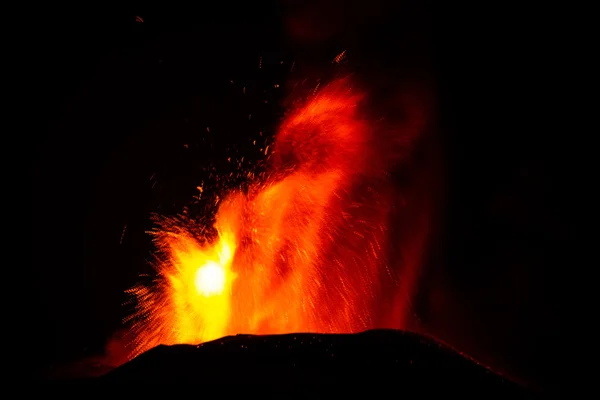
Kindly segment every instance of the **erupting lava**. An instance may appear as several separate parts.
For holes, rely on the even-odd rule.
[[[355,332],[378,327],[382,317],[379,312],[384,287],[398,285],[398,280],[391,265],[389,223],[396,199],[390,176],[391,168],[406,155],[414,139],[422,129],[422,117],[410,115],[395,129],[379,129],[376,122],[369,122],[361,105],[364,95],[354,88],[348,79],[341,79],[324,88],[302,107],[289,115],[282,124],[276,138],[268,172],[245,191],[231,191],[221,200],[213,222],[217,235],[210,235],[195,222],[181,217],[157,218],[157,227],[153,232],[158,250],[157,277],[152,285],[140,285],[130,290],[136,306],[136,313],[131,317],[133,340],[132,357],[159,344],[198,343],[237,333],[268,334],[310,331],[328,333]]]
[[[195,284],[197,290],[199,294],[202,294],[207,297],[213,295],[217,295],[222,293],[225,286],[226,278],[224,269],[221,265],[213,261],[208,261],[205,265],[201,267],[196,271]]]

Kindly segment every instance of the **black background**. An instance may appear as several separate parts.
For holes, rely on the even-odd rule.
[[[396,43],[406,35],[397,8],[381,14],[366,12],[375,6],[388,10],[383,2],[322,5],[268,2],[260,5],[209,5],[181,10],[151,7],[37,10],[30,20],[27,79],[32,89],[27,107],[37,126],[26,138],[32,178],[32,267],[27,274],[36,294],[26,308],[34,339],[45,344],[35,349],[35,368],[68,362],[101,352],[107,339],[120,327],[125,289],[131,286],[141,272],[148,272],[150,212],[178,212],[209,174],[204,168],[212,164],[222,173],[234,168],[224,160],[238,152],[252,162],[260,158],[252,140],[265,140],[273,131],[283,111],[282,103],[289,80],[319,75],[317,66],[349,46],[365,58],[377,58],[383,69],[393,56]],[[541,99],[546,96],[543,54],[551,39],[526,10],[509,7],[425,4],[434,70],[447,192],[441,225],[444,237],[433,251],[443,254],[443,264],[429,280],[443,280],[447,299],[443,315],[424,317],[432,333],[490,365],[528,381],[547,386],[558,385],[559,326],[556,275],[564,260],[562,243],[567,231],[557,211],[559,205],[558,178],[551,150],[552,134],[539,122],[545,118]],[[293,33],[289,16],[305,15],[313,28],[307,37]],[[294,78],[289,72],[293,60],[299,68]],[[257,68],[261,56],[264,68]]]

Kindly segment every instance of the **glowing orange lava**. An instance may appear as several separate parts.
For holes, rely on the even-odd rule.
[[[214,226],[219,234],[216,239],[204,237],[196,223],[180,217],[159,219],[154,234],[159,253],[158,276],[152,285],[141,285],[129,290],[136,302],[136,313],[132,318],[134,339],[132,357],[159,344],[197,343],[236,333],[270,334],[292,332],[354,332],[374,328],[378,322],[374,304],[380,304],[382,286],[398,284],[390,267],[388,223],[395,199],[390,192],[389,176],[390,162],[401,156],[420,127],[410,126],[385,136],[366,120],[360,106],[364,96],[353,88],[349,80],[340,80],[323,89],[304,106],[287,117],[277,134],[269,172],[245,192],[235,191],[227,194],[216,212]]]
[[[208,297],[212,295],[217,295],[222,294],[226,283],[225,271],[221,265],[213,261],[208,261],[205,265],[197,269],[195,279],[195,286],[198,293]]]

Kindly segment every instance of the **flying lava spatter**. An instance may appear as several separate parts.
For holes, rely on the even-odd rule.
[[[395,199],[389,182],[392,165],[405,154],[420,130],[419,118],[384,135],[369,118],[361,106],[365,95],[347,78],[338,80],[324,87],[301,107],[289,114],[282,123],[276,136],[267,172],[245,190],[225,193],[214,216],[215,237],[203,234],[195,221],[172,217],[157,218],[157,228],[152,232],[159,253],[156,278],[151,285],[138,285],[129,291],[135,303],[135,312],[128,320],[133,336],[131,358],[159,344],[199,343],[237,333],[268,334],[295,332],[345,333],[376,328],[380,320],[378,309],[384,287],[397,284],[387,249],[390,241],[389,222]]]

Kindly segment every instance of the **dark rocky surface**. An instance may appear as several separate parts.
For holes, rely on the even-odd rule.
[[[409,390],[421,393],[450,393],[519,398],[532,394],[529,390],[479,364],[470,358],[431,338],[408,332],[389,330],[375,330],[356,334],[315,334],[303,333],[265,336],[241,335],[227,337],[199,345],[158,346],[133,360],[101,376],[77,381],[101,384],[116,383],[150,384],[156,383],[243,384],[265,384],[273,388],[289,388],[289,384],[313,384],[356,385],[378,385],[372,389],[390,385],[400,390]]]

